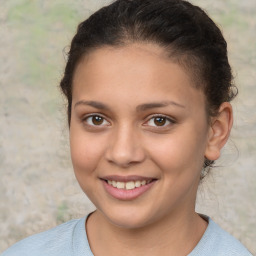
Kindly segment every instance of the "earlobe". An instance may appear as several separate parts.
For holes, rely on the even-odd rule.
[[[223,102],[225,103],[222,103],[219,109],[218,114],[217,116],[212,118],[211,124],[209,128],[208,141],[206,148],[205,155],[206,158],[210,160],[217,160],[220,156],[220,154],[221,150],[227,141],[229,137],[230,133],[233,123],[233,113],[231,104],[227,102]]]

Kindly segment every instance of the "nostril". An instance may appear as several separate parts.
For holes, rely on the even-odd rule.
[[[136,131],[134,131],[134,127],[128,126],[125,124],[116,131],[113,133],[113,137],[111,139],[106,152],[106,158],[108,162],[126,168],[137,163],[141,162],[145,159],[145,155],[139,139],[136,133]]]

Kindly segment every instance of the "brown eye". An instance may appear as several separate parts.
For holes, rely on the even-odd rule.
[[[147,121],[146,125],[148,126],[155,127],[166,127],[170,125],[175,123],[174,121],[167,117],[159,115],[158,117],[157,115],[152,117]]]
[[[95,126],[104,126],[109,125],[109,122],[105,120],[106,119],[98,115],[92,115],[88,117],[85,120],[85,121],[88,125]]]
[[[103,123],[104,119],[102,117],[98,116],[93,116],[92,119],[92,123],[95,125],[101,125]]]
[[[164,126],[166,123],[166,118],[164,117],[155,117],[154,120],[154,124],[157,126]]]

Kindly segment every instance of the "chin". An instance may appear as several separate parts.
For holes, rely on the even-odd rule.
[[[145,227],[147,223],[145,223],[145,219],[143,220],[139,218],[129,217],[128,219],[127,216],[123,217],[122,216],[120,217],[109,219],[110,223],[120,228],[125,229],[137,229]]]
[[[101,212],[103,216],[108,222],[117,227],[125,229],[135,229],[142,228],[148,225],[152,222],[153,222],[153,216],[152,216],[146,212],[142,212],[141,210],[131,209],[126,209],[115,210],[110,212],[108,211],[101,211]]]

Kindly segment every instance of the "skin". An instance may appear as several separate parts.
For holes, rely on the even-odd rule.
[[[201,172],[205,157],[211,160],[216,160],[229,135],[232,124],[232,109],[229,103],[222,103],[218,116],[211,119],[211,124],[207,120],[205,94],[193,86],[192,76],[181,67],[165,57],[163,49],[153,44],[130,44],[119,48],[105,47],[95,50],[85,57],[78,65],[74,75],[70,135],[71,155],[76,177],[82,189],[98,209],[89,217],[86,227],[90,245],[94,255],[186,255],[193,250],[205,231],[207,224],[195,211],[195,201]],[[108,175],[152,177],[156,180],[149,190],[133,200],[119,200],[110,195],[104,188],[102,179]],[[163,127],[157,123],[155,115],[165,117]],[[101,116],[101,123],[93,122],[91,115]]]

